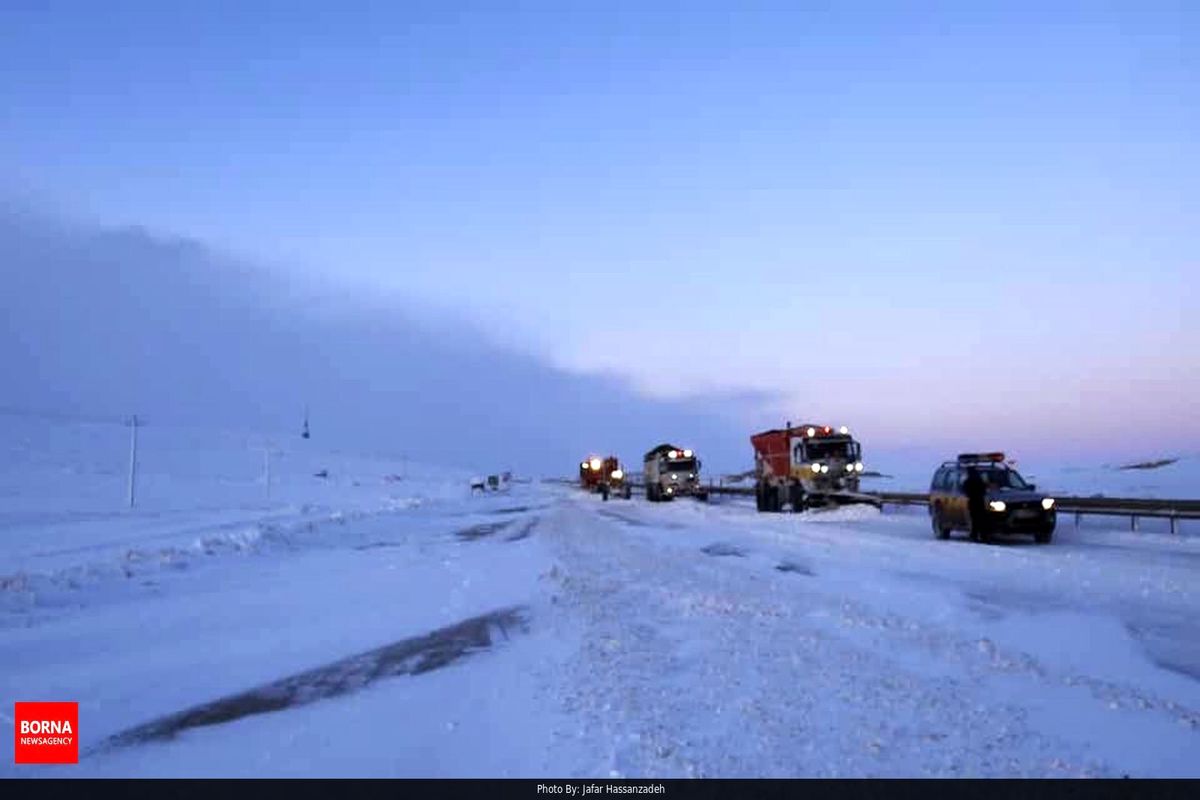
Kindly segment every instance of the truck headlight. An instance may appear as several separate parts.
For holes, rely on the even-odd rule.
[[[623,471],[619,469],[611,471],[611,477],[616,480],[621,480],[624,476]]]
[[[861,462],[856,462],[854,467],[857,472],[863,472],[864,468],[864,464]]]
[[[1044,498],[1041,502],[1042,508],[1047,511],[1052,509],[1055,504],[1055,498]]]
[[[813,463],[811,466],[812,471],[815,473],[819,473],[821,470],[821,465],[818,463]]]
[[[850,473],[852,473],[853,472],[855,468],[853,464],[846,464],[846,471]]]
[[[992,501],[988,503],[989,509],[995,512],[1004,512],[1007,507],[1005,501]]]
[[[590,468],[594,471],[598,471],[601,469],[602,463],[599,458],[593,458],[590,462]]]
[[[671,480],[674,481],[678,480],[678,475],[676,474],[671,474]]]
[[[683,452],[684,457],[687,458],[691,458],[693,455],[693,451],[689,449],[685,449]]]

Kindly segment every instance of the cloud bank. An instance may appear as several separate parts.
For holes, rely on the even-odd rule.
[[[298,432],[304,406],[310,407],[314,434],[324,445],[395,453],[432,462],[483,469],[513,468],[538,474],[568,474],[582,454],[614,451],[632,465],[648,447],[669,439],[698,449],[711,469],[742,469],[751,459],[739,413],[757,398],[712,397],[673,401],[644,398],[617,378],[572,374],[492,343],[486,333],[458,319],[431,320],[417,308],[389,308],[307,285],[288,285],[280,275],[220,254],[196,242],[158,236],[139,229],[105,230],[8,206],[0,208],[0,253],[5,289],[0,298],[0,360],[4,374],[0,407],[103,418],[138,413],[163,422],[249,430]]]

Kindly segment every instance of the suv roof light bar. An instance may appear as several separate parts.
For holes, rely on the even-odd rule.
[[[957,460],[959,464],[978,463],[1003,463],[1006,455],[1002,452],[991,452],[989,453],[969,453],[959,454]]]

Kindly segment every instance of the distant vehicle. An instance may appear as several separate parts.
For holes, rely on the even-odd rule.
[[[629,484],[626,473],[617,456],[604,457],[592,456],[580,463],[580,486],[589,492],[599,492],[606,502],[612,494],[627,499],[631,498],[632,488]]]
[[[756,507],[760,512],[780,512],[786,507],[798,512],[808,507],[831,504],[864,503],[880,505],[877,498],[859,493],[860,477],[864,469],[860,444],[851,436],[848,427],[835,428],[826,425],[806,424],[795,426],[789,421],[784,429],[773,429],[750,436],[755,453]]]
[[[647,452],[644,457],[644,475],[646,498],[652,502],[667,501],[679,496],[691,496],[702,501],[708,501],[708,491],[701,485],[700,476],[701,462],[692,450],[669,444],[662,444]]]
[[[511,473],[506,472],[501,474],[490,474],[485,477],[480,476],[472,477],[470,483],[471,492],[479,491],[485,493],[490,491],[494,492],[507,491],[509,488]]]
[[[929,494],[929,510],[932,528],[938,538],[947,539],[952,531],[967,531],[972,540],[988,542],[994,534],[1032,534],[1036,542],[1044,544],[1051,541],[1056,524],[1055,499],[1036,490],[1036,485],[1029,483],[1014,469],[1006,463],[1003,452],[959,454],[957,460],[944,462],[934,473]],[[969,468],[977,469],[985,484],[985,523],[980,530],[972,530],[967,498],[962,486]]]

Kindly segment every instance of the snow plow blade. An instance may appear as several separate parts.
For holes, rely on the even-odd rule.
[[[832,492],[830,493],[812,494],[808,495],[808,504],[813,507],[832,507],[859,504],[870,505],[882,510],[882,499],[875,495],[856,492]]]

